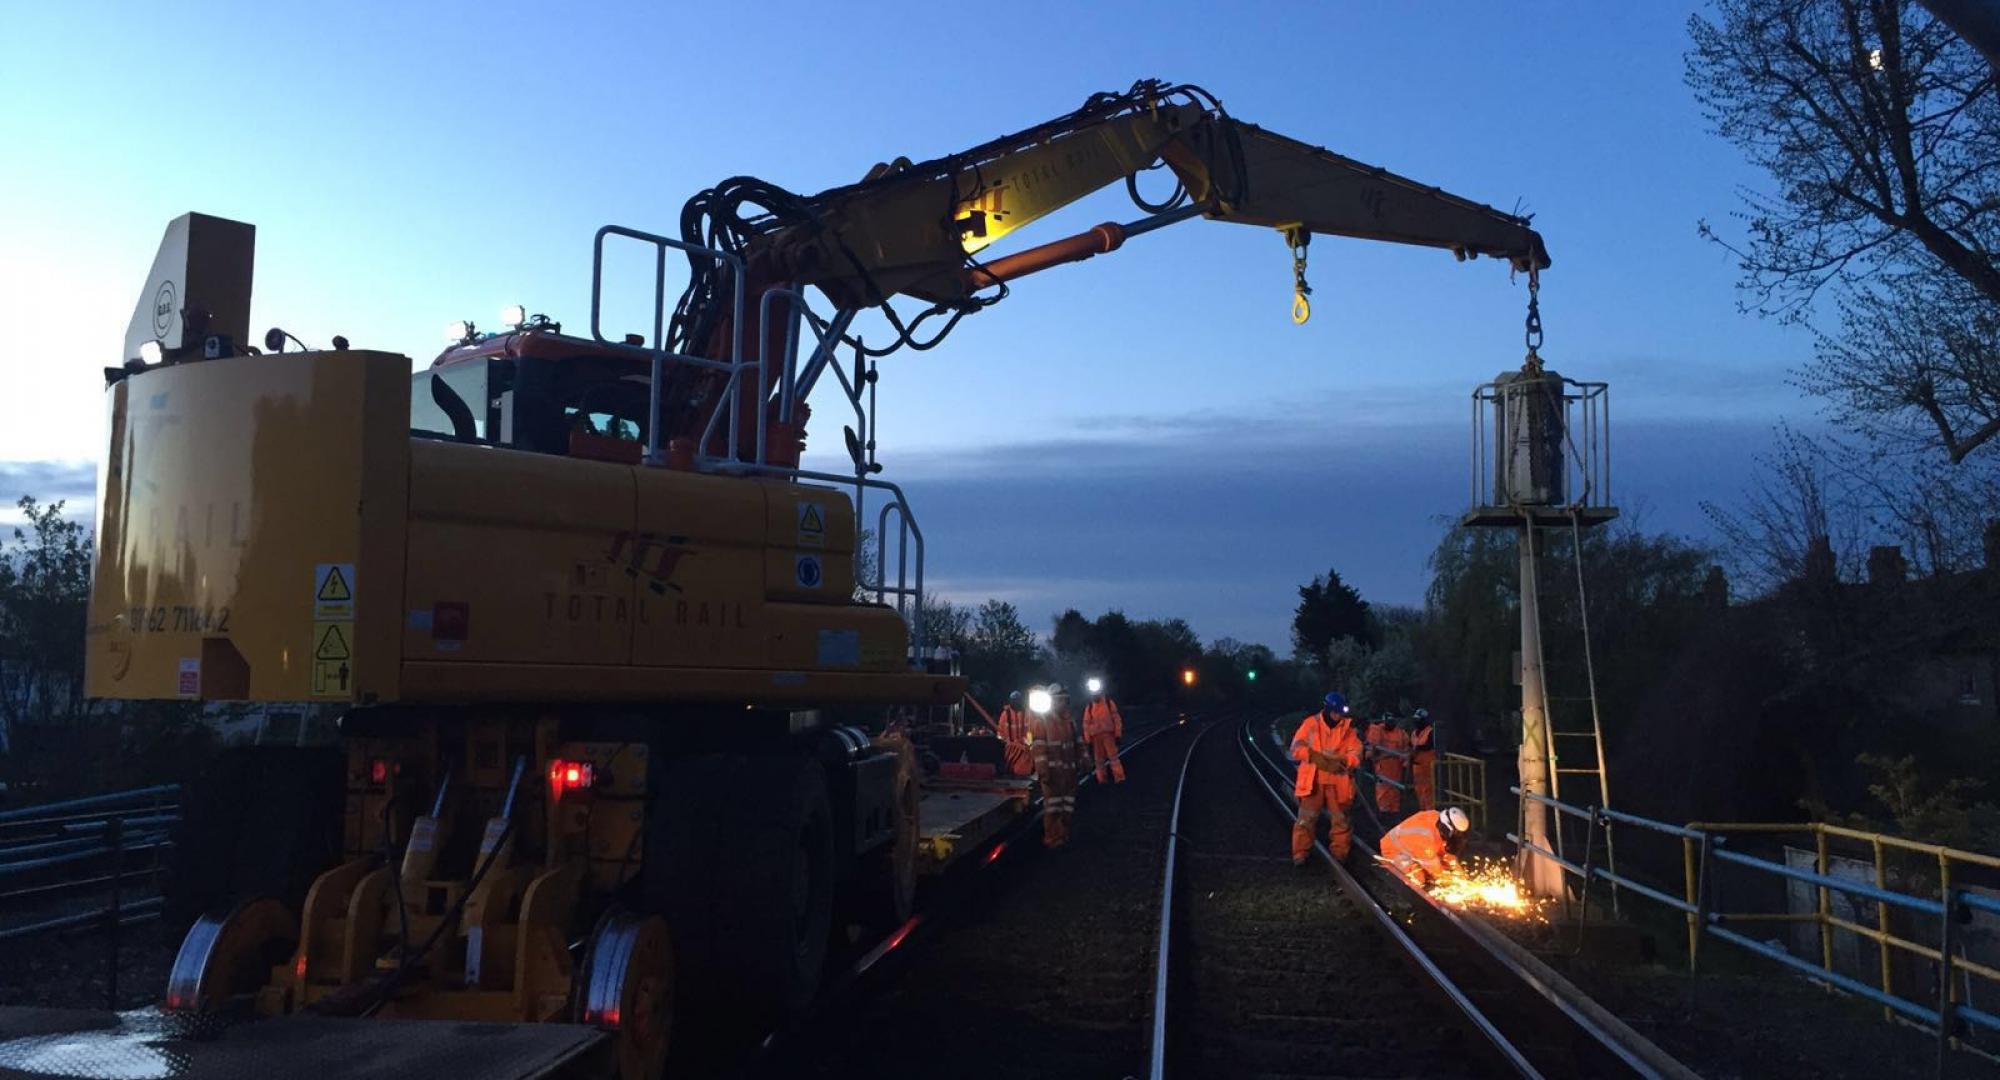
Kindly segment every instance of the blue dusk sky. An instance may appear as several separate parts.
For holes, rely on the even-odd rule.
[[[1813,417],[1787,376],[1810,355],[1809,335],[1738,313],[1730,255],[1696,235],[1701,218],[1729,229],[1739,187],[1763,181],[1706,127],[1681,77],[1690,5],[1678,3],[1013,4],[988,12],[930,4],[764,4],[737,12],[669,3],[511,4],[53,4],[0,0],[8,49],[0,71],[0,279],[12,330],[0,424],[0,488],[88,504],[101,434],[100,391],[166,220],[192,208],[257,224],[255,329],[277,324],[318,345],[334,335],[429,362],[450,319],[489,321],[510,301],[585,326],[593,231],[606,222],[672,233],[687,195],[738,173],[808,192],[854,180],[878,160],[934,157],[1073,109],[1089,94],[1151,76],[1206,86],[1238,117],[1501,208],[1532,212],[1555,260],[1542,289],[1551,367],[1613,385],[1616,495],[1652,528],[1703,534],[1700,500],[1734,496],[1777,420]],[[1436,251],[1324,238],[1311,245],[1312,321],[1290,323],[1290,257],[1273,231],[1195,221],[1133,240],[1119,253],[1020,282],[1006,302],[965,321],[943,347],[882,362],[881,460],[909,489],[930,542],[930,581],[955,599],[1011,598],[1038,628],[1065,606],[1187,618],[1205,638],[1232,636],[1285,648],[1294,586],[1331,566],[1378,602],[1417,603],[1440,522],[1466,503],[1469,391],[1520,360],[1525,284],[1492,259],[1463,265]],[[1139,214],[1120,189],[1098,194],[995,249],[993,255]],[[823,386],[813,459],[839,466],[838,403]]]

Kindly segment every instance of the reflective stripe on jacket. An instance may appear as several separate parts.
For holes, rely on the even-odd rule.
[[[1012,744],[1025,744],[1030,730],[1028,713],[1009,704],[1002,709],[997,720],[999,736],[1006,742]]]
[[[1320,768],[1311,761],[1309,750],[1342,760],[1350,770],[1357,768],[1361,762],[1362,745],[1350,717],[1341,717],[1331,726],[1325,721],[1323,712],[1315,712],[1302,721],[1295,733],[1290,746],[1290,757],[1298,763],[1294,794],[1302,797],[1312,793],[1320,777]],[[1342,773],[1329,777],[1342,801],[1352,799],[1352,776]]]
[[[1439,826],[1440,811],[1424,810],[1413,814],[1383,836],[1380,847],[1381,857],[1401,873],[1421,884],[1442,874],[1457,862],[1449,851]]]
[[[1035,717],[1031,725],[1031,754],[1038,770],[1052,764],[1074,768],[1079,755],[1076,725],[1067,708],[1043,716]]]

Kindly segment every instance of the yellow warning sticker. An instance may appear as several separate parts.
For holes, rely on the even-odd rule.
[[[353,563],[316,564],[314,580],[314,617],[316,621],[350,620],[354,617],[355,573]]]
[[[313,677],[312,692],[314,696],[349,697],[352,673],[350,665],[344,661],[333,662],[315,661],[313,665]]]
[[[816,503],[807,502],[798,504],[798,543],[803,546],[822,546],[825,541],[825,512],[822,506]]]
[[[350,621],[315,622],[313,635],[312,672],[312,695],[343,697],[350,695],[353,674],[352,658],[353,625]]]
[[[322,661],[349,660],[351,655],[352,622],[322,622],[315,624],[314,639],[314,659]]]

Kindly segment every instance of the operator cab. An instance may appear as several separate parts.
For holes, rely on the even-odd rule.
[[[632,352],[560,333],[560,325],[537,315],[501,333],[481,334],[460,323],[458,341],[437,355],[430,368],[412,375],[411,426],[414,435],[488,444],[532,452],[628,463],[639,463],[645,445],[650,393],[650,364]]]

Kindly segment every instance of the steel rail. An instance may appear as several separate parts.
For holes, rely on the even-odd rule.
[[[1544,1080],[1544,1076],[1522,1052],[1406,932],[1393,918],[1332,855],[1325,845],[1315,838],[1314,849],[1333,871],[1341,891],[1402,949],[1516,1071],[1522,1077]],[[1279,812],[1288,817],[1294,812],[1289,802],[1271,780],[1266,769],[1259,764],[1262,752],[1252,752],[1249,732],[1252,722],[1246,721],[1239,748],[1252,775],[1270,796]]]
[[[1190,743],[1176,786],[1166,839],[1165,860],[1161,894],[1149,1070],[1150,1080],[1163,1080],[1165,1073],[1168,1008],[1170,942],[1180,820],[1187,779],[1195,752],[1202,740],[1213,728],[1212,724],[1199,731]]]
[[[1410,890],[1445,922],[1511,975],[1559,1010],[1573,1025],[1638,1075],[1657,1080],[1699,1080],[1694,1073],[1644,1039],[1506,937],[1491,928],[1441,904],[1420,890]],[[1277,774],[1282,768],[1269,751],[1260,748],[1253,752],[1247,723],[1241,748],[1246,756],[1260,759],[1268,773]],[[1360,882],[1337,866],[1342,882],[1365,894]],[[1416,954],[1422,950],[1397,928],[1397,938]],[[1374,855],[1375,850],[1357,839],[1357,844]],[[1273,790],[1281,805],[1286,801]],[[1423,958],[1427,970],[1433,967]]]
[[[914,940],[923,940],[918,930],[925,930],[926,936],[939,920],[926,911],[914,911],[906,921],[876,941],[843,969],[827,976],[808,1016],[786,1028],[767,1032],[750,1051],[742,1066],[746,1073],[754,1075],[768,1062],[783,1055],[791,1042],[810,1026],[830,1001],[837,998],[856,985],[893,952]],[[964,859],[965,866],[991,867],[997,860],[997,855],[1031,829],[1044,811],[1039,798],[1033,802],[1033,809],[1003,829],[985,856]],[[1121,757],[1157,737],[1186,726],[1177,719],[1166,721],[1119,748]],[[1094,780],[1094,773],[1084,773],[1079,780],[1079,787]]]

